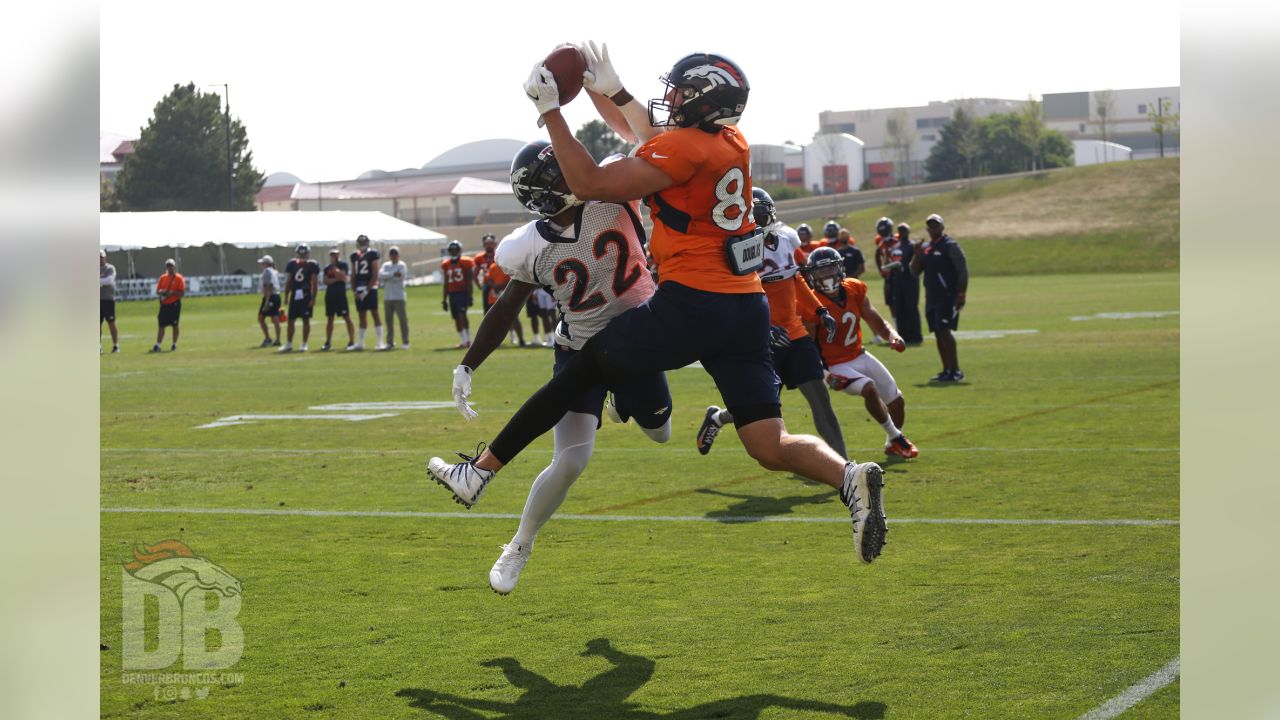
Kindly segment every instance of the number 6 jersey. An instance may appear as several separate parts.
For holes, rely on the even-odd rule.
[[[559,306],[562,318],[556,329],[556,343],[577,350],[591,337],[605,327],[612,318],[646,301],[654,292],[653,282],[646,267],[643,230],[635,203],[588,202],[579,207],[574,224],[558,232],[546,218],[531,222],[519,228],[502,240],[496,251],[496,262],[512,279],[549,288]]]

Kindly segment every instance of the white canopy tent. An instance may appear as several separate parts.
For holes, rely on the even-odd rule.
[[[422,264],[439,257],[439,248],[448,241],[446,235],[373,211],[258,212],[175,212],[100,212],[100,244],[123,277],[156,277],[163,272],[163,261],[170,257],[178,261],[179,271],[187,275],[230,275],[256,273],[259,250],[273,251],[278,267],[282,267],[298,244],[309,244],[314,259],[325,265],[329,247],[340,247],[344,256],[354,248],[355,238],[364,233],[383,253],[391,245],[399,245],[404,260]]]
[[[224,244],[244,248],[291,246],[301,243],[332,245],[352,241],[362,233],[375,242],[393,244],[427,243],[438,244],[448,241],[446,236],[375,211],[257,212],[175,212],[100,212],[100,246],[108,251],[115,250],[172,247],[196,247],[208,244]]]

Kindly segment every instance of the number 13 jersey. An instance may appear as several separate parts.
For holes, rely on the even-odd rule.
[[[644,246],[644,231],[633,203],[589,202],[579,207],[574,224],[558,231],[544,218],[520,227],[501,241],[496,252],[496,262],[511,278],[530,284],[548,287],[559,306],[562,318],[556,329],[556,343],[579,351],[587,340],[605,327],[612,318],[646,301],[654,293],[654,285],[646,266]]]

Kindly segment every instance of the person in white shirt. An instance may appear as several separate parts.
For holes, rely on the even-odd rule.
[[[100,250],[100,353],[102,352],[101,341],[101,325],[105,321],[109,328],[113,344],[112,353],[119,353],[118,333],[115,318],[115,301],[116,271],[114,267],[107,262],[105,250]]]
[[[382,264],[379,270],[379,282],[384,292],[384,313],[386,317],[387,343],[375,349],[387,350],[395,348],[395,319],[398,315],[403,349],[409,349],[409,330],[406,309],[406,281],[412,276],[406,263],[401,260],[398,247],[393,247],[388,250],[388,261]]]
[[[258,321],[265,338],[259,347],[280,346],[280,323],[279,319],[281,304],[279,272],[274,268],[273,258],[269,255],[265,255],[257,261],[263,269],[260,281],[261,300],[258,315]],[[274,325],[274,342],[267,327],[268,317]]]

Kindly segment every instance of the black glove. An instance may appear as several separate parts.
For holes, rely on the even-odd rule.
[[[785,348],[790,346],[791,342],[786,329],[779,326],[770,326],[770,344],[776,348]]]
[[[442,303],[442,310],[447,312],[449,308],[448,307],[448,300],[443,298]]]
[[[826,343],[833,343],[834,341],[837,329],[837,324],[835,320],[825,308],[820,308],[817,313],[820,320],[826,332]]]

